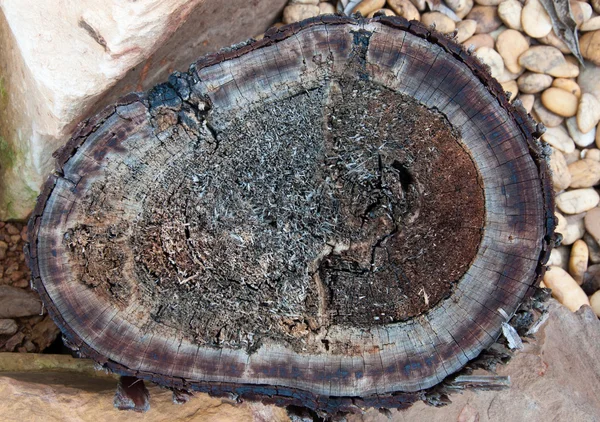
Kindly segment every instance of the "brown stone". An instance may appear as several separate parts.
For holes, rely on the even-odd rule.
[[[573,163],[568,166],[568,170],[571,176],[570,188],[585,188],[595,186],[600,180],[600,162],[590,159],[582,159]]]
[[[595,64],[600,66],[600,30],[588,32],[581,36],[579,40],[582,55],[585,59],[589,60]]]
[[[593,208],[587,212],[586,216],[584,220],[586,229],[589,234],[596,240],[596,242],[600,243],[600,208]]]
[[[22,289],[10,286],[0,286],[0,318],[10,318],[21,317],[40,314],[42,308],[42,304],[40,300],[37,296]]]
[[[568,188],[571,182],[571,175],[568,168],[566,161],[563,155],[559,149],[552,148],[552,153],[550,157],[550,167],[552,171],[552,177],[554,189],[558,192]]]
[[[512,72],[517,73],[521,72],[523,68],[518,62],[519,56],[529,48],[529,43],[527,40],[519,31],[509,29],[502,32],[498,37],[496,41],[496,48],[502,57],[507,69]]]
[[[475,20],[477,23],[476,34],[489,33],[499,28],[502,23],[499,17],[498,18],[497,7],[491,6],[483,6],[477,5],[472,8],[470,12],[467,16],[467,19]]]
[[[494,48],[495,42],[493,38],[488,34],[476,34],[464,41],[463,44],[467,49],[471,49],[476,52],[478,49],[483,47]]]
[[[402,17],[408,20],[420,20],[420,15],[418,9],[408,0],[388,0],[388,5],[397,15]]]
[[[543,92],[541,96],[542,104],[549,110],[554,113],[564,117],[571,117],[576,115],[578,106],[578,101],[577,97],[569,92],[558,88],[550,87]]]
[[[434,26],[436,30],[440,32],[445,34],[450,33],[454,31],[456,27],[455,22],[446,15],[442,13],[438,12],[429,12],[431,13],[426,13],[421,16],[421,22],[428,27]]]

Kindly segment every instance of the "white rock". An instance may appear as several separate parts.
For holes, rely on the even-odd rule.
[[[457,34],[457,42],[462,43],[474,35],[476,29],[476,25],[477,25],[476,21],[466,19],[461,21],[456,24]]]
[[[320,15],[320,9],[318,5],[312,4],[292,3],[285,7],[283,14],[283,22],[287,24],[296,22],[313,17]]]
[[[440,12],[430,12],[428,13],[424,13],[421,17],[421,21],[426,27],[434,26],[436,30],[440,32],[445,34],[453,32],[455,30],[456,26],[455,22],[446,15]]]
[[[523,30],[530,36],[534,38],[538,38],[546,36],[552,29],[552,24],[549,16],[543,7],[539,0],[527,0],[521,14],[521,22]]]
[[[496,40],[496,49],[501,56],[507,69],[511,72],[516,73],[520,72],[523,70],[522,66],[518,63],[518,59],[521,54],[528,50],[529,46],[528,40],[518,31],[511,29],[507,29],[500,34]]]
[[[533,72],[542,73],[556,77],[572,78],[579,76],[579,66],[567,61],[559,49],[549,46],[541,46],[537,45],[530,48],[519,57],[519,64]]]
[[[599,102],[593,94],[585,93],[581,95],[578,107],[577,114],[577,124],[579,129],[582,133],[586,133],[592,130],[597,125],[600,120],[600,100]]]
[[[573,188],[586,188],[596,186],[600,180],[600,162],[589,158],[584,158],[568,165],[568,171],[571,176],[570,187]]]
[[[524,94],[520,93],[519,98],[522,102],[523,106],[528,113],[531,113],[535,99],[534,95],[528,94]]]
[[[572,117],[566,120],[566,124],[569,134],[578,147],[585,148],[593,144],[595,140],[596,133],[596,129],[595,127],[587,133],[580,132],[577,122],[576,117]]]
[[[552,85],[554,87],[562,89],[567,91],[579,98],[581,97],[581,89],[573,79],[561,78],[557,78],[553,80]]]
[[[600,16],[595,16],[590,19],[584,23],[579,27],[579,31],[584,32],[599,30],[600,28]]]
[[[559,192],[563,190],[568,188],[571,183],[571,175],[568,168],[566,161],[562,153],[558,149],[552,148],[552,152],[549,163],[552,174],[553,186],[555,191]]]
[[[577,82],[581,89],[582,93],[589,93],[593,95],[598,99],[600,99],[600,66],[597,66],[591,62],[587,61],[585,63],[585,67],[581,69],[581,72],[577,79]]]
[[[388,0],[387,4],[397,15],[402,17],[408,20],[420,20],[420,14],[417,8],[411,1],[407,0]]]
[[[592,148],[585,151],[583,158],[590,159],[591,159],[595,161],[599,161],[600,163],[600,149],[596,148]]]
[[[597,291],[589,298],[592,309],[596,315],[596,316],[600,317],[600,291]]]
[[[517,82],[513,80],[501,83],[502,89],[503,87],[504,92],[510,93],[509,101],[513,101],[516,97],[518,94],[518,87]]]
[[[505,67],[501,75],[497,78],[498,82],[503,83],[503,82],[514,81],[523,74],[524,70],[523,68],[522,71],[515,73],[511,72]]]
[[[565,246],[560,246],[555,248],[551,252],[551,254],[547,265],[560,267],[566,270],[568,268],[568,264],[570,253],[569,248]]]
[[[30,213],[41,184],[54,167],[53,152],[67,140],[78,122],[89,114],[111,104],[120,96],[133,90],[143,90],[166,80],[172,69],[186,70],[189,64],[204,54],[243,40],[262,32],[281,13],[286,1],[253,2],[230,0],[225,8],[215,1],[191,0],[143,0],[133,1],[111,0],[84,0],[64,2],[29,0],[0,1],[0,8],[3,15],[0,26],[0,61],[3,65],[3,83],[10,99],[0,110],[0,120],[4,125],[6,145],[14,149],[15,159],[0,175],[0,220],[11,218],[23,219]],[[235,26],[223,22],[237,22]]]
[[[596,191],[592,188],[585,188],[583,189],[577,189],[564,192],[560,194],[556,197],[556,205],[560,211],[566,214],[578,214],[589,210],[597,206],[600,201],[600,197]]]
[[[543,280],[546,286],[552,290],[552,294],[558,301],[569,309],[574,312],[584,305],[591,305],[585,293],[577,283],[566,271],[559,267],[552,266],[545,274]]]
[[[571,53],[569,48],[564,41],[557,37],[554,31],[552,31],[544,37],[536,39],[542,44],[556,48],[564,54],[569,54]]]
[[[585,231],[585,223],[584,221],[585,213],[580,213],[582,214],[570,215],[564,218],[565,223],[565,227],[562,231],[556,230],[563,235],[563,239],[562,244],[567,246],[572,244],[579,239],[583,238]],[[558,212],[557,215],[558,218]]]
[[[385,3],[385,0],[363,0],[353,8],[352,13],[356,13],[358,12],[362,14],[362,16],[367,16],[368,14],[384,7]]]
[[[588,266],[589,254],[589,250],[587,245],[584,240],[579,239],[573,244],[569,260],[568,272],[579,285],[582,284],[584,275],[587,270]]]
[[[491,48],[487,47],[481,47],[476,51],[475,55],[485,64],[489,66],[492,77],[496,78],[502,74],[504,69],[504,63],[502,58],[498,52]]]
[[[530,94],[534,94],[542,91],[546,89],[552,85],[552,77],[541,73],[526,72],[518,78],[518,83],[520,91],[524,93]]]
[[[322,2],[318,4],[318,6],[320,10],[320,14],[334,14],[336,11],[335,6],[334,8],[333,4],[326,2]]]
[[[565,117],[571,117],[576,115],[578,106],[578,99],[574,94],[559,88],[551,87],[542,92],[541,99],[542,103],[547,109],[556,114]]]
[[[521,15],[523,6],[519,1],[515,0],[506,0],[498,5],[498,13],[499,17],[502,21],[508,28],[517,30],[522,31],[521,19]]]
[[[542,135],[542,139],[550,145],[560,151],[564,153],[569,153],[575,151],[575,145],[573,141],[570,137],[567,131],[561,126],[547,128],[545,133]]]

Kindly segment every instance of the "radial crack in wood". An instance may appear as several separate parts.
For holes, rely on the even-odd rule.
[[[537,139],[543,128],[536,126],[521,106],[512,106],[488,70],[449,38],[398,18],[357,19],[330,15],[271,30],[260,41],[244,43],[197,61],[186,74],[178,73],[146,94],[131,94],[84,123],[57,156],[58,168],[46,183],[30,222],[28,254],[36,287],[70,344],[108,369],[127,376],[154,381],[178,391],[193,390],[309,407],[326,413],[361,406],[403,407],[420,398],[420,391],[436,385],[496,341],[505,323],[541,280],[554,238],[553,198],[545,152]]]

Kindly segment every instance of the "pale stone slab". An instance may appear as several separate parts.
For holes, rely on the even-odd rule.
[[[202,55],[262,33],[274,21],[285,5],[285,0],[250,2],[235,0],[224,2],[212,0],[175,0],[167,2],[158,0],[121,1],[71,0],[60,2],[49,0],[0,0],[0,146],[0,220],[25,218],[32,208],[40,186],[53,167],[52,153],[65,142],[79,122],[130,91],[143,90],[165,79],[174,70],[187,70],[188,65]]]

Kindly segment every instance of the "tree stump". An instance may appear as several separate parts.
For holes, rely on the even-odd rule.
[[[401,407],[419,398],[419,391],[438,384],[496,341],[503,325],[540,281],[554,238],[553,196],[544,151],[537,138],[541,132],[520,105],[512,105],[485,67],[453,41],[417,23],[389,17],[366,19],[328,16],[270,30],[262,40],[245,43],[198,60],[186,74],[178,73],[146,94],[131,94],[86,122],[57,156],[58,166],[45,185],[30,223],[29,255],[35,284],[51,314],[73,346],[108,369],[180,390],[195,390],[301,405],[325,411],[362,406]]]

